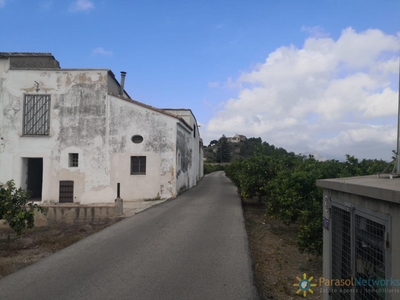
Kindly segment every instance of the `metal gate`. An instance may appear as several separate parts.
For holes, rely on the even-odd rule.
[[[335,206],[332,206],[332,278],[339,279],[347,279],[352,275],[351,260],[351,217],[350,212]],[[343,300],[351,300],[351,294],[343,292],[342,287],[332,286],[332,299]]]
[[[386,279],[385,272],[386,268],[385,261],[385,225],[373,221],[369,219],[356,214],[355,217],[355,256],[356,260],[355,269],[355,277],[369,281],[371,284],[358,286],[355,296],[355,300],[381,300],[385,299],[385,286],[380,284],[382,279]]]
[[[60,190],[59,198],[59,202],[62,203],[73,203],[74,189],[74,181],[60,181],[60,187],[59,192]]]
[[[331,293],[334,300],[386,300],[391,299],[390,293],[385,293],[388,287],[384,284],[389,277],[389,242],[390,230],[389,232],[390,217],[382,214],[373,212],[360,208],[353,207],[347,202],[346,206],[336,203],[332,203],[332,255],[331,259],[332,269],[332,279],[352,279],[354,286],[332,286]]]

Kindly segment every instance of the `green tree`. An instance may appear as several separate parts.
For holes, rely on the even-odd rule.
[[[214,145],[218,144],[218,141],[216,140],[212,140],[209,145],[208,147],[214,146]]]
[[[43,208],[29,201],[30,195],[28,191],[21,189],[22,188],[17,189],[13,180],[11,180],[6,183],[6,187],[0,187],[0,218],[4,220],[19,236],[24,228],[32,228],[34,225],[34,219],[35,209],[43,212]]]
[[[231,154],[230,151],[231,151],[229,143],[225,135],[224,135],[219,139],[217,147],[217,154],[216,156],[217,162],[222,163],[226,163],[230,162],[231,158]]]
[[[383,171],[388,163],[381,160],[359,160],[353,156],[346,155],[346,161],[341,163],[337,160],[317,161],[311,154],[307,157],[288,152],[282,148],[278,148],[265,142],[258,146],[251,157],[245,159],[233,161],[225,170],[227,175],[238,188],[238,193],[245,198],[257,198],[266,203],[267,215],[278,219],[286,225],[295,223],[299,224],[299,229],[297,241],[298,249],[302,252],[318,255],[322,255],[322,189],[316,186],[316,180],[321,179],[369,175]]]
[[[250,157],[255,154],[255,153],[257,149],[262,143],[262,141],[260,137],[258,138],[250,137],[252,138],[247,139],[239,144],[240,152],[240,156],[243,157]]]

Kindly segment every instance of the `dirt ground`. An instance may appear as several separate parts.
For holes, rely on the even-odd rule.
[[[242,202],[246,223],[246,227],[253,259],[256,282],[260,294],[264,300],[271,299],[285,300],[292,299],[304,299],[303,295],[296,295],[297,287],[292,285],[299,282],[296,277],[302,278],[305,272],[307,279],[311,276],[318,279],[322,274],[322,258],[299,253],[296,246],[297,230],[297,226],[287,226],[276,220],[265,217],[265,205],[255,200],[243,200]],[[312,287],[314,294],[307,292],[305,299],[321,299],[321,289],[318,287]],[[316,283],[315,279],[312,283]]]
[[[305,272],[308,279],[311,275],[315,278],[322,276],[322,265],[321,258],[300,254],[296,246],[297,226],[288,227],[275,220],[265,218],[265,207],[256,201],[243,200],[243,207],[252,255],[257,286],[263,299],[274,299],[283,300],[304,298],[296,293],[298,288],[292,285],[299,282],[295,277],[302,277]],[[72,225],[61,225],[49,227],[38,227],[23,231],[22,236],[16,236],[10,228],[0,228],[0,278],[17,271],[45,257],[113,224],[119,220],[111,220],[106,223],[100,224]],[[314,294],[307,293],[306,299],[321,299],[320,288],[312,288]]]
[[[114,219],[105,221],[99,224],[71,225],[58,225],[50,227],[36,227],[32,229],[27,229],[22,232],[21,236],[17,236],[11,229],[3,225],[0,229],[0,279],[27,266],[88,236],[105,228],[106,227],[119,221],[119,219]]]

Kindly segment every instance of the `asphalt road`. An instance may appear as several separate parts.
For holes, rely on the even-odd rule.
[[[61,300],[97,299],[178,300],[183,299],[254,300],[259,298],[254,285],[249,249],[240,200],[233,185],[222,172],[217,172],[204,177],[197,186],[187,191],[175,199],[164,202],[103,230],[22,270],[0,280],[0,299],[10,300],[14,299]]]

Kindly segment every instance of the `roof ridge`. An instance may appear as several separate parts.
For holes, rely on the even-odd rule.
[[[20,56],[53,56],[53,54],[52,53],[44,52],[0,52],[0,57]]]
[[[119,99],[124,100],[131,103],[147,108],[160,113],[177,119],[184,123],[190,130],[194,130],[193,129],[183,118],[179,116],[166,111],[162,109],[157,108],[152,106],[138,101],[131,98],[125,98],[115,94],[109,93],[111,95],[118,98]]]

